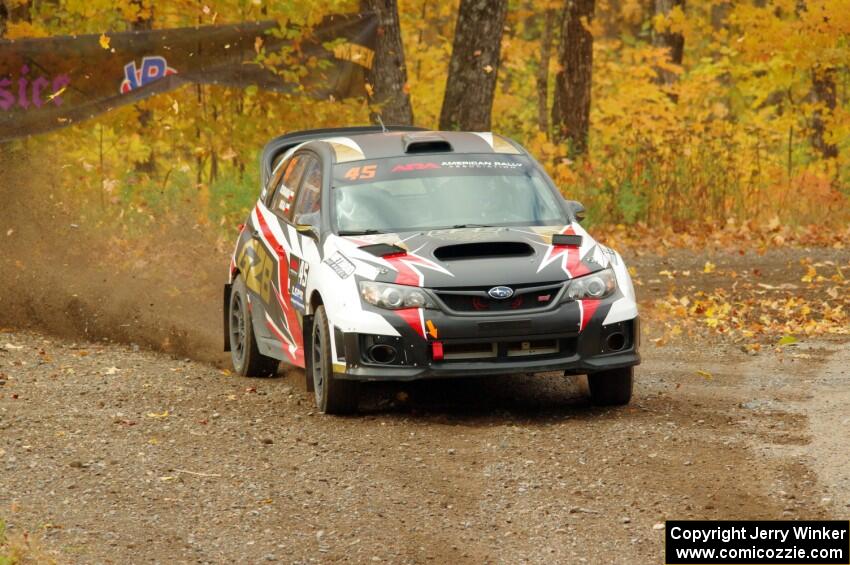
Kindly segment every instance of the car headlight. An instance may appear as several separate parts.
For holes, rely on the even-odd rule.
[[[564,301],[570,301],[586,299],[598,299],[605,298],[613,294],[617,287],[615,272],[609,266],[609,268],[571,280],[568,284],[564,297]]]
[[[417,287],[369,281],[360,281],[359,285],[361,296],[365,302],[381,308],[389,309],[418,308],[437,308],[430,296],[422,289]]]

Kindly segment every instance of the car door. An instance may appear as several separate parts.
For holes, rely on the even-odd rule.
[[[292,211],[298,190],[306,172],[318,158],[309,153],[299,153],[280,165],[267,187],[266,196],[258,202],[253,219],[256,254],[261,260],[247,275],[249,289],[257,287],[260,306],[252,314],[259,350],[263,353],[303,367],[304,363],[301,315],[297,309],[303,305],[303,290],[293,303],[292,291],[298,289],[291,274],[294,267],[296,272],[299,267],[297,233],[292,222]]]
[[[322,163],[316,155],[307,155],[309,161],[306,166],[291,211],[291,219],[295,246],[292,247],[293,255],[290,259],[290,294],[292,303],[301,316],[305,314],[308,297],[306,296],[311,257],[317,254],[316,242],[304,227],[311,226],[316,234],[320,224],[321,200],[323,177]]]

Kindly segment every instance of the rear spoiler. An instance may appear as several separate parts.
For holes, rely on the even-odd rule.
[[[398,132],[429,131],[424,128],[412,126],[387,126],[383,128],[379,126],[353,126],[341,128],[326,128],[291,132],[280,136],[267,143],[262,152],[260,165],[261,169],[261,190],[265,187],[272,173],[276,160],[287,151],[293,147],[305,142],[331,137],[354,135],[367,133]]]

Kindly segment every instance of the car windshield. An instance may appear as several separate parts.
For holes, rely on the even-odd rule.
[[[534,165],[522,156],[483,154],[484,155],[411,156],[344,163],[335,166],[332,195],[337,229],[340,235],[409,231],[422,231],[463,227],[555,225],[565,223],[566,219],[555,194]]]

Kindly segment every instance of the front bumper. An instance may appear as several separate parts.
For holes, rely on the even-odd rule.
[[[403,351],[403,361],[393,364],[371,363],[365,351],[367,342],[362,334],[337,332],[337,352],[344,352],[344,357],[334,362],[334,373],[337,378],[362,381],[408,381],[427,378],[443,378],[562,371],[568,374],[583,374],[638,365],[641,360],[639,352],[640,336],[640,324],[637,318],[604,326],[599,323],[588,325],[583,331],[521,334],[508,325],[504,331],[488,331],[486,336],[453,335],[439,340],[444,348],[475,346],[492,347],[494,352],[491,359],[434,359],[433,339],[414,339],[394,338],[399,349]],[[518,347],[542,342],[557,343],[557,351],[535,355],[511,356],[508,351],[516,352]],[[623,347],[615,351],[606,346],[608,336],[618,331],[628,336]]]

